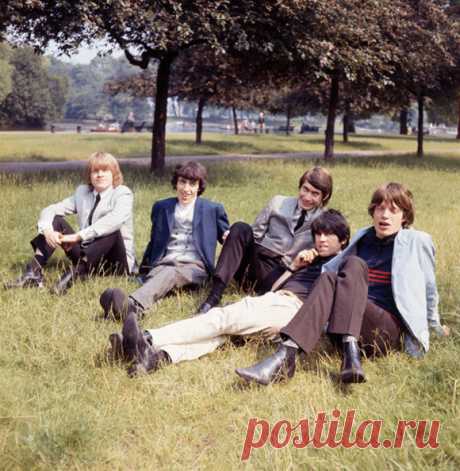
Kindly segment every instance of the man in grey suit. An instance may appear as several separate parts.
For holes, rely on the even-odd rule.
[[[72,196],[43,209],[37,224],[39,233],[31,242],[34,252],[34,256],[26,268],[25,272],[16,280],[5,284],[7,288],[43,287],[43,268],[57,248],[62,248],[72,263],[70,269],[66,271],[52,288],[53,294],[64,294],[76,278],[84,279],[91,273],[99,272],[121,274],[130,273],[135,266],[133,227],[133,192],[123,184],[123,177],[117,160],[110,153],[96,152],[90,156],[86,170],[86,184],[80,185]],[[76,233],[64,217],[71,214],[76,214],[80,230]]]
[[[233,278],[239,282],[254,287],[258,295],[269,291],[273,283],[290,265],[298,252],[314,247],[310,229],[311,221],[321,213],[331,197],[333,185],[330,173],[322,167],[314,167],[303,174],[299,181],[299,193],[297,197],[275,196],[259,214],[252,226],[243,222],[238,222],[232,225],[218,260],[210,293],[205,301],[199,308],[198,313],[205,313],[218,304],[225,289]]]

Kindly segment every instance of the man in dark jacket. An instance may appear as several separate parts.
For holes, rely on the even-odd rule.
[[[141,263],[140,272],[143,285],[128,297],[121,289],[107,289],[101,296],[100,302],[107,317],[111,311],[115,318],[124,318],[129,311],[139,313],[150,308],[153,304],[174,288],[186,286],[199,285],[205,282],[214,270],[214,261],[217,242],[223,243],[229,228],[229,222],[223,205],[199,197],[205,191],[207,174],[205,167],[195,162],[187,162],[176,167],[171,183],[176,192],[176,197],[157,201],[153,206],[151,216],[152,225],[150,241],[146,249]]]

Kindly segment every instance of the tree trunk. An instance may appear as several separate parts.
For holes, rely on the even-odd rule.
[[[203,119],[202,117],[204,106],[205,108],[206,100],[205,98],[200,98],[198,102],[198,107],[196,117],[196,144],[201,144],[202,142],[202,135]]]
[[[235,135],[238,135],[239,133],[238,120],[237,116],[236,109],[233,105],[232,107],[232,111],[234,126],[234,131]]]
[[[424,127],[424,97],[423,93],[419,93],[417,98],[418,106],[418,122],[417,145],[417,157],[422,158],[424,153],[423,150],[423,145],[424,133],[423,135]]]
[[[290,106],[288,106],[286,112],[286,135],[289,136],[290,134],[290,128],[291,114],[291,110]]]
[[[330,92],[328,112],[326,132],[325,133],[325,143],[324,160],[332,160],[334,157],[334,133],[336,113],[338,104],[339,96],[339,80],[336,72],[332,77]]]
[[[160,60],[157,76],[156,85],[155,108],[152,135],[151,170],[152,173],[163,174],[165,163],[165,149],[166,133],[167,111],[167,104],[169,84],[171,65],[175,56],[170,55]]]
[[[460,97],[458,100],[458,117],[457,134],[456,139],[460,139]]]
[[[400,110],[400,114],[399,118],[400,124],[400,135],[408,135],[408,110],[405,108]]]
[[[345,107],[343,117],[343,141],[344,143],[348,143],[349,139],[348,140],[348,135],[350,127],[350,105],[348,99],[345,103]]]

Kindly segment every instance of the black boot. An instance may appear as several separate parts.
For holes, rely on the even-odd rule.
[[[122,342],[123,352],[125,360],[133,363],[128,371],[129,376],[133,376],[153,372],[159,368],[163,362],[170,362],[169,356],[163,351],[158,351],[150,344],[142,331],[141,331],[137,322],[137,317],[135,313],[129,313],[124,322],[122,333]]]
[[[365,375],[361,365],[360,358],[360,352],[358,344],[356,340],[350,340],[352,341],[343,342],[343,356],[340,375],[341,381],[344,383],[361,383],[366,381]]]
[[[76,266],[72,266],[69,270],[64,273],[50,290],[52,294],[59,295],[64,295],[73,284],[75,280],[79,279],[83,279],[87,277],[88,271],[86,263],[81,263],[79,262]]]
[[[144,310],[142,306],[137,301],[130,297],[120,288],[108,288],[100,295],[100,303],[104,311],[104,318],[108,319],[112,317],[117,320],[124,320],[131,311],[136,314],[139,318],[142,317]]]
[[[110,334],[109,338],[109,342],[111,346],[111,357],[113,361],[129,361],[127,357],[124,352],[123,343],[123,337],[122,333],[117,332]],[[143,335],[148,344],[152,347],[152,338],[148,331],[144,331]]]
[[[19,277],[15,281],[6,282],[4,286],[5,289],[34,287],[43,288],[43,275],[41,267],[36,263],[31,263],[27,264],[25,272]]]
[[[235,370],[238,375],[247,381],[254,381],[260,384],[265,385],[280,381],[286,378],[291,378],[295,372],[295,359],[297,348],[289,347],[281,344],[276,352],[255,365],[247,368],[239,368]]]
[[[224,291],[226,287],[225,283],[218,278],[214,278],[212,288],[210,293],[206,299],[199,307],[196,314],[205,314],[211,309],[219,304]]]

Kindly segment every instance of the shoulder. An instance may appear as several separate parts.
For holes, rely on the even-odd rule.
[[[198,198],[197,199],[196,204],[200,205],[205,208],[208,208],[214,210],[223,210],[224,208],[223,204],[216,202],[200,197]]]
[[[172,206],[175,206],[177,202],[177,199],[174,197],[170,197],[172,198],[168,198],[160,200],[155,201],[153,205],[153,209],[158,208],[156,209],[161,209],[168,208]]]
[[[292,207],[296,206],[298,199],[294,197],[289,197],[281,195],[276,195],[272,197],[272,199],[268,202],[267,206],[273,208],[279,208],[288,206],[292,206]]]
[[[93,190],[92,189],[89,185],[85,184],[82,184],[77,187],[75,191],[75,195],[82,196],[83,196],[89,193],[92,193]]]
[[[425,245],[432,246],[433,244],[431,235],[425,232],[410,228],[408,229],[402,229],[398,234],[396,239],[402,241],[400,242],[405,242],[415,244]]]
[[[123,195],[131,195],[133,194],[132,190],[128,187],[124,185],[120,185],[114,188],[114,193],[116,196]]]

